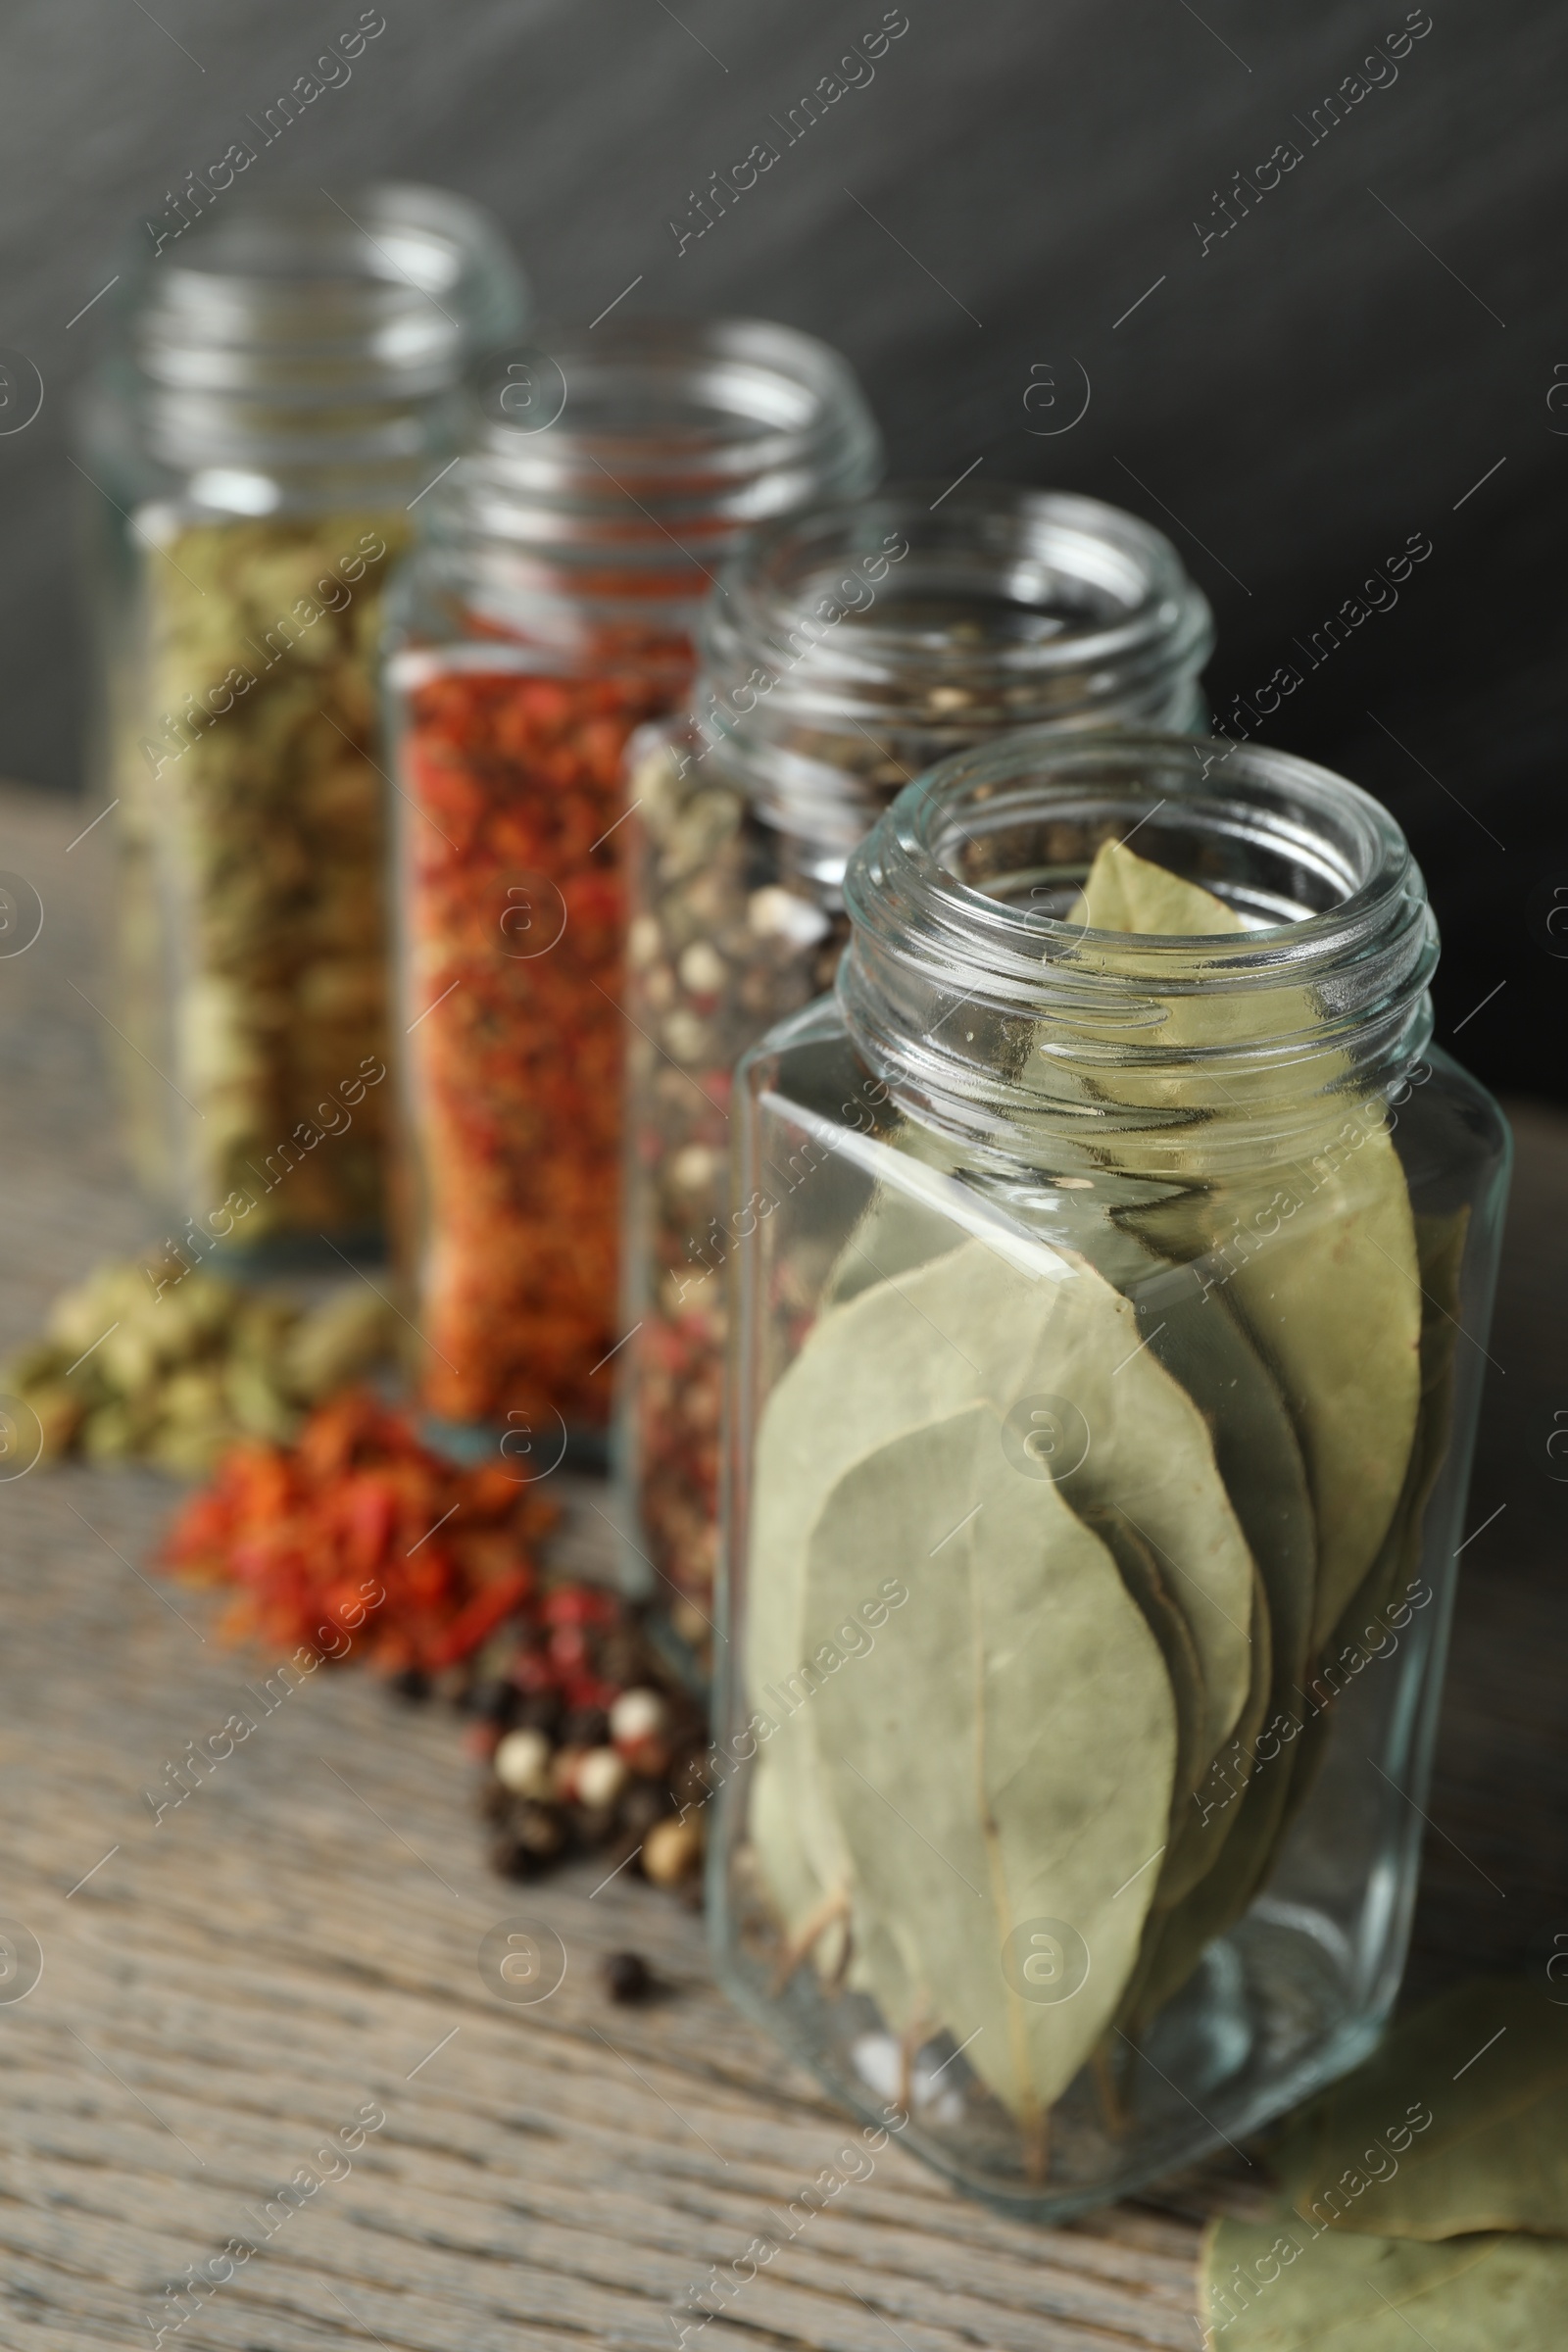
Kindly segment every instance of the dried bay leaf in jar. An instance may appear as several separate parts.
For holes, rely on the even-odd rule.
[[[736,1073],[737,1195],[772,1204],[736,1248],[724,1664],[713,1771],[722,1784],[710,1879],[725,1984],[846,2105],[867,2115],[897,2090],[908,2145],[976,2195],[1050,2219],[1103,2201],[1250,2131],[1370,2048],[1398,1989],[1508,1169],[1507,1129],[1487,1095],[1429,1044],[1436,935],[1420,875],[1388,812],[1345,781],[1285,755],[1160,735],[1031,730],[943,761],[904,793],[847,867],[850,937],[833,997],[778,1024]]]
[[[830,989],[849,927],[841,889],[846,858],[906,782],[938,758],[1032,719],[1073,727],[1200,724],[1199,673],[1212,642],[1208,609],[1161,533],[1091,499],[969,483],[932,509],[930,488],[895,489],[766,531],[727,574],[705,615],[701,667],[690,715],[639,738],[631,753],[627,1259],[623,1329],[634,1330],[621,1395],[621,1445],[641,1556],[675,1602],[679,1630],[705,1650],[715,1554],[727,1260],[763,1206],[728,1192],[729,1098],[734,1063],[769,1025]]]
[[[148,1193],[183,1217],[188,1247],[281,1250],[372,1240],[384,1218],[387,1066],[384,784],[374,684],[383,589],[410,531],[408,513],[451,447],[453,386],[471,352],[516,329],[524,309],[522,284],[497,230],[477,209],[439,191],[403,186],[360,190],[346,211],[316,197],[235,202],[189,225],[172,251],[130,272],[120,344],[90,402],[85,489],[102,543],[100,766],[122,829],[121,1011],[115,1022],[135,1160]]]

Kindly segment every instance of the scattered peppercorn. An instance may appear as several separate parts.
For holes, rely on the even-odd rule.
[[[656,1981],[643,1956],[633,1951],[618,1951],[606,1956],[602,1964],[602,1973],[606,1988],[612,2001],[629,2004],[643,2001],[656,1989]]]
[[[709,1786],[704,1710],[674,1677],[636,1609],[608,1588],[542,1573],[535,1555],[556,1515],[552,1504],[496,1468],[462,1468],[423,1446],[403,1416],[363,1392],[348,1392],[312,1415],[296,1446],[237,1446],[178,1516],[165,1548],[165,1563],[192,1581],[231,1585],[237,1594],[221,1625],[230,1636],[367,1659],[404,1699],[449,1701],[468,1715],[467,1742],[486,1767],[478,1807],[491,1828],[490,1862],[500,1875],[525,1881],[573,1856],[594,1856],[610,1874],[638,1869],[652,1882],[689,1893],[696,1886]]]

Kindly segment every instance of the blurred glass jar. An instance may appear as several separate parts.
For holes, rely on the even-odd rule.
[[[682,703],[691,684],[695,615],[717,564],[768,517],[867,487],[880,469],[880,440],[851,368],[829,348],[780,325],[739,320],[688,324],[614,320],[495,366],[476,406],[462,462],[421,512],[422,538],[394,594],[387,676],[398,787],[397,893],[404,1111],[398,1228],[419,1337],[416,1381],[426,1413],[456,1431],[500,1431],[518,1467],[557,1458],[567,1434],[603,1432],[615,1369],[621,1177],[624,746],[633,728]]]
[[[947,753],[1032,720],[1070,727],[1203,725],[1199,674],[1213,643],[1209,611],[1167,539],[1141,520],[1088,498],[974,483],[933,505],[929,488],[901,487],[769,530],[732,569],[704,617],[703,665],[691,715],[638,740],[632,759],[628,1195],[624,1319],[629,1342],[619,1420],[637,1552],[677,1594],[676,1628],[705,1649],[716,1542],[719,1414],[724,1355],[729,1097],[734,1063],[771,1024],[830,987],[847,932],[841,886],[846,858],[907,779]]]
[[[854,2110],[905,2109],[905,2142],[972,2192],[1051,2218],[1098,2203],[1252,2130],[1366,2052],[1394,1999],[1403,1961],[1506,1186],[1508,1134],[1492,1099],[1429,1042],[1436,934],[1419,872],[1388,812],[1345,781],[1283,754],[1151,734],[1072,740],[1035,730],[940,764],[898,800],[849,868],[852,932],[836,994],[775,1029],[738,1074],[736,1196],[751,1212],[738,1269],[724,1690],[711,1768],[723,1786],[710,1892],[718,1962],[730,1991]]]
[[[320,195],[221,202],[127,275],[117,346],[89,400],[82,470],[91,482],[103,682],[98,775],[120,817],[122,987],[116,1018],[135,1161],[150,1195],[185,1217],[186,1250],[369,1240],[383,1221],[386,1047],[383,810],[375,746],[375,662],[384,580],[409,531],[408,513],[454,446],[456,385],[470,354],[514,335],[525,313],[524,285],[495,223],[469,203],[433,188],[387,183],[353,191],[341,206]]]

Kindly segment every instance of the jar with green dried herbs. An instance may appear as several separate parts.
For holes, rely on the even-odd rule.
[[[121,978],[105,1040],[120,1058],[135,1160],[146,1188],[201,1248],[232,1250],[368,1241],[383,1221],[387,1050],[384,784],[377,743],[375,673],[383,587],[410,531],[408,510],[446,462],[453,435],[453,389],[469,352],[513,331],[522,313],[521,282],[487,217],[441,192],[398,185],[354,192],[345,207],[317,197],[226,206],[188,225],[175,248],[128,270],[120,343],[94,393],[81,469],[101,548],[100,776],[122,833]]]
[[[631,760],[628,1186],[622,1445],[639,1553],[675,1599],[676,1625],[702,1650],[708,1643],[716,1532],[725,1262],[748,1209],[727,1195],[729,1090],[735,1061],[771,1024],[829,988],[848,930],[841,886],[847,857],[909,777],[948,753],[1032,720],[1073,727],[1201,724],[1198,676],[1213,639],[1208,608],[1166,538],[1135,517],[1082,497],[973,483],[933,504],[936,486],[896,488],[770,528],[728,570],[704,618],[703,666],[689,716],[638,738]]]
[[[1033,729],[940,763],[902,796],[849,865],[850,943],[831,998],[778,1027],[747,1057],[737,1079],[740,1326],[732,1360],[727,1670],[714,1757],[725,1784],[712,1886],[724,1981],[849,2107],[906,2110],[906,2142],[975,2194],[1050,2218],[1099,2203],[1250,2132],[1370,2047],[1397,1990],[1413,1899],[1444,1644],[1506,1187],[1507,1131],[1491,1098],[1429,1042],[1436,933],[1419,872],[1388,812],[1348,783],[1283,754],[1155,734],[1072,738]]]

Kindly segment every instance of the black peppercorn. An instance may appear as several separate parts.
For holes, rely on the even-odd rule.
[[[545,1690],[520,1695],[515,1719],[519,1728],[536,1729],[553,1738],[559,1733],[564,1711],[563,1702],[558,1691]]]
[[[519,1845],[538,1861],[549,1860],[560,1854],[567,1839],[566,1821],[556,1807],[528,1800],[517,1807],[513,1817],[513,1833]]]
[[[567,1746],[588,1749],[606,1745],[610,1737],[609,1716],[603,1708],[584,1707],[572,1710],[566,1720],[563,1734],[563,1743]]]
[[[538,1858],[529,1853],[519,1842],[510,1830],[506,1830],[492,1841],[489,1858],[492,1869],[500,1876],[515,1880],[524,1880],[533,1876],[542,1866]]]
[[[474,1683],[466,1693],[465,1703],[468,1711],[483,1720],[505,1727],[510,1726],[521,1705],[521,1695],[512,1683],[498,1679],[485,1679]]]
[[[655,1980],[647,1964],[637,1952],[622,1951],[608,1955],[602,1965],[603,1978],[611,1999],[622,2003],[634,2003],[645,1999],[655,1987]]]

